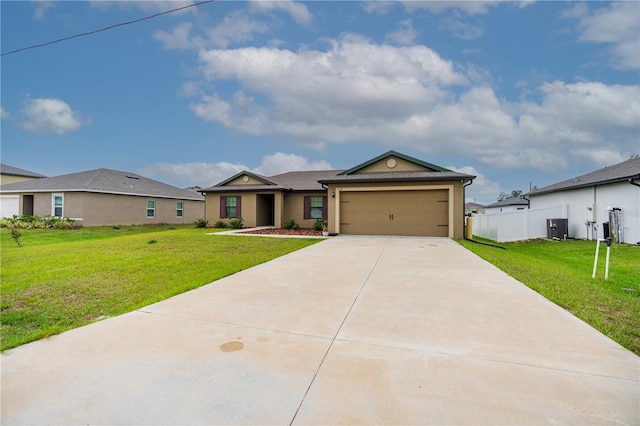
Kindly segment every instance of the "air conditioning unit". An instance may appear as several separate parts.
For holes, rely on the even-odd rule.
[[[547,219],[547,239],[565,239],[569,237],[568,230],[568,219],[564,218],[555,218],[551,219]]]

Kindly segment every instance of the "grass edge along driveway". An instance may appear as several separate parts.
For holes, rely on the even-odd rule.
[[[7,229],[1,229],[0,240],[2,251],[0,275],[0,291],[1,297],[0,324],[1,349],[4,350],[91,323],[102,318],[120,315],[198,287],[318,242],[321,239],[293,239],[240,236],[208,236],[212,229],[143,226],[139,227],[91,227],[75,230],[21,230],[23,247],[18,247]]]
[[[582,320],[636,354],[640,356],[640,246],[614,244],[611,248],[609,279],[604,280],[605,246],[601,246],[596,279],[592,279],[596,242],[579,240],[561,241],[537,240],[512,243],[500,243],[506,250],[459,240],[460,244]]]

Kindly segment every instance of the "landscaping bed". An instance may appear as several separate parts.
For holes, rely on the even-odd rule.
[[[265,228],[267,229],[262,229],[247,231],[241,233],[252,234],[277,235],[304,236],[322,237],[322,231],[318,231],[311,228],[288,229],[284,228]]]

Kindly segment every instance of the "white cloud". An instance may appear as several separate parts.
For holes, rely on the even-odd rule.
[[[254,34],[261,34],[269,32],[269,28],[266,23],[255,20],[241,11],[231,13],[225,17],[221,23],[207,30],[208,39],[214,46],[224,48],[228,47],[232,43],[236,44],[253,40]]]
[[[45,20],[45,15],[47,11],[55,6],[55,1],[47,1],[37,0],[32,2],[36,7],[34,11],[33,18],[37,20]]]
[[[276,10],[281,10],[287,12],[294,20],[296,22],[301,25],[309,25],[313,20],[313,16],[308,9],[303,3],[291,1],[263,1],[259,0],[250,2],[252,10],[260,12],[268,12]]]
[[[640,69],[640,3],[633,1],[627,2],[612,2],[609,7],[595,9],[591,14],[586,4],[579,4],[563,12],[562,16],[569,19],[578,19],[578,28],[581,32],[579,40],[585,42],[601,43],[609,45],[612,59],[612,66],[622,69]]]
[[[2,107],[0,107],[0,119],[3,119],[11,117],[11,114],[6,110]]]
[[[446,17],[439,19],[439,29],[450,32],[452,36],[465,40],[474,40],[484,35],[484,29],[479,25],[470,23],[463,19],[457,11],[454,11],[451,16]]]
[[[472,184],[465,189],[466,202],[470,202],[474,200],[479,203],[490,203],[495,202],[497,196],[502,190],[499,184],[490,180],[483,174],[477,171],[474,167],[470,166],[457,167],[455,166],[446,166],[446,168],[460,173],[476,176]]]
[[[201,50],[199,57],[203,83],[210,85],[230,80],[240,88],[232,96],[201,87],[190,107],[200,119],[253,135],[278,135],[308,147],[323,149],[331,143],[374,143],[384,147],[418,150],[430,154],[474,156],[487,165],[500,168],[532,168],[542,170],[559,170],[576,161],[591,162],[588,155],[579,153],[601,150],[621,152],[625,155],[637,152],[640,130],[640,91],[637,85],[611,85],[588,81],[572,84],[560,81],[545,83],[536,88],[529,88],[531,101],[514,102],[499,98],[490,85],[491,77],[486,71],[470,65],[462,67],[442,58],[434,51],[424,46],[401,47],[375,44],[359,36],[347,34],[336,40],[329,40],[330,46],[327,51],[302,49],[296,52],[275,47]]]
[[[212,163],[196,162],[174,164],[168,163],[156,163],[139,170],[138,174],[183,188],[197,186],[204,188],[214,185],[231,176],[249,168],[242,164],[234,164],[226,162]]]
[[[322,170],[329,170],[333,169],[330,163],[323,161],[310,162],[307,158],[297,155],[278,152],[277,153],[264,156],[261,165],[253,170],[255,172],[266,176],[270,176],[291,171]]]
[[[114,0],[110,1],[96,0],[89,0],[90,5],[95,8],[105,10],[115,5],[124,9],[136,8],[146,12],[152,13],[156,12],[158,13],[181,8],[194,4],[194,1],[186,0],[143,0],[145,1],[135,0],[131,1],[127,0]],[[176,15],[191,13],[195,13],[195,7],[191,7],[172,13]]]
[[[83,125],[77,113],[73,111],[67,103],[59,99],[51,98],[37,98],[28,101],[22,112],[25,119],[20,125],[24,130],[34,133],[50,133],[62,135],[69,132],[77,130]]]
[[[330,170],[334,168],[326,161],[311,161],[299,155],[276,152],[276,153],[264,156],[260,165],[254,168],[240,163],[230,163],[226,162],[212,163],[198,162],[174,164],[168,163],[159,163],[153,164],[138,171],[142,175],[181,187],[199,186],[205,188],[216,184],[242,171],[249,171],[266,176],[270,176],[291,171],[310,170]]]
[[[201,37],[197,36],[191,37],[191,32],[194,24],[187,22],[183,22],[176,26],[169,32],[162,30],[156,31],[153,36],[157,40],[162,42],[167,49],[196,49],[204,47],[205,42]]]
[[[473,15],[486,14],[490,7],[495,6],[501,3],[501,1],[481,1],[403,1],[405,8],[409,10],[423,9],[435,13],[442,13],[445,11],[453,9],[461,11],[468,15]]]
[[[399,26],[400,27],[397,31],[387,34],[386,38],[400,45],[412,45],[419,34],[419,32],[413,28],[411,19],[400,21]]]

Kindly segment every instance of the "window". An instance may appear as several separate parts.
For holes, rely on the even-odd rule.
[[[310,199],[310,219],[322,219],[323,215],[323,196],[311,196]]]
[[[155,200],[148,200],[147,203],[147,210],[146,217],[149,218],[155,218],[156,203]]]
[[[52,197],[52,216],[59,218],[63,218],[63,206],[64,202],[63,201],[64,199],[63,194],[53,194]]]
[[[242,218],[241,207],[241,196],[220,196],[220,218]]]
[[[177,217],[183,217],[184,213],[184,204],[182,201],[178,201],[177,203],[176,212]]]
[[[226,217],[231,218],[236,218],[237,216],[237,197],[233,196],[230,196],[226,197]]]
[[[327,219],[327,196],[304,196],[304,219]]]

